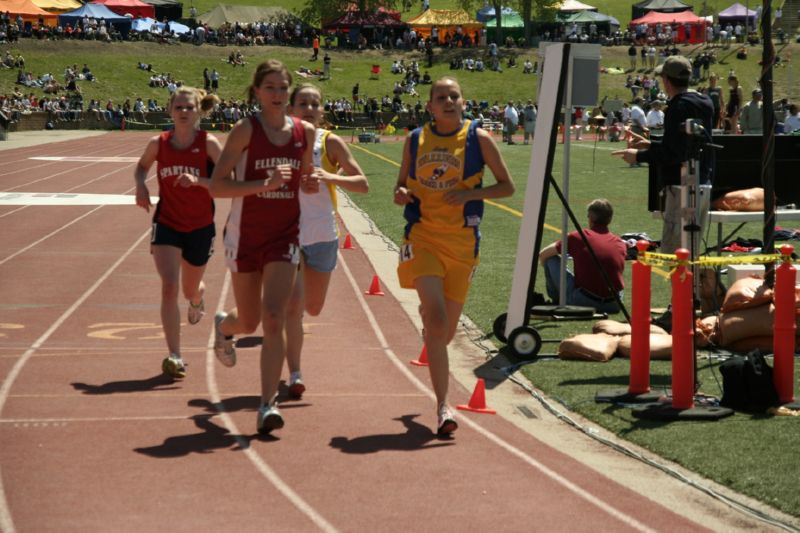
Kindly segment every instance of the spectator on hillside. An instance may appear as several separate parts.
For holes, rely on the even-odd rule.
[[[220,76],[219,72],[215,69],[213,69],[210,76],[211,82],[211,91],[214,95],[217,93],[219,86],[219,82]]]

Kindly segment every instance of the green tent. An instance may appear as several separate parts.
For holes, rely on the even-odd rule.
[[[515,12],[511,14],[505,14],[502,16],[501,25],[503,34],[503,38],[510,36],[516,40],[524,37],[524,21],[522,17],[519,13]],[[490,40],[494,38],[497,26],[497,18],[493,17],[485,22],[487,34]]]

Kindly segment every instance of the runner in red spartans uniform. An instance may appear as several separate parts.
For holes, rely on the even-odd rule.
[[[287,106],[292,77],[280,61],[268,60],[258,66],[249,90],[251,98],[259,103],[261,111],[258,115],[241,120],[232,130],[212,176],[210,189],[213,196],[234,198],[224,236],[226,261],[231,271],[236,308],[228,313],[222,312],[215,317],[215,354],[222,364],[229,367],[237,363],[233,335],[253,332],[261,322],[263,333],[261,356],[261,404],[257,416],[257,430],[264,433],[283,427],[284,422],[277,405],[277,391],[286,350],[284,331],[287,307],[294,283],[299,259],[298,235],[299,221],[299,187],[310,193],[318,192],[319,184],[313,173],[312,153],[315,131],[313,125],[286,116]]]
[[[162,284],[161,319],[169,354],[162,362],[162,371],[175,378],[185,378],[185,368],[180,349],[180,312],[177,300],[180,286],[189,303],[188,318],[189,324],[197,324],[204,314],[203,294],[205,289],[202,279],[208,259],[212,256],[215,231],[213,219],[214,203],[208,191],[210,169],[219,158],[222,148],[217,139],[198,128],[200,117],[211,110],[218,98],[201,90],[184,87],[175,92],[170,99],[169,109],[176,128],[151,138],[135,170],[137,205],[148,211],[151,207],[149,191],[145,183],[152,164],[157,161],[157,176],[160,198],[153,217],[151,250]]]

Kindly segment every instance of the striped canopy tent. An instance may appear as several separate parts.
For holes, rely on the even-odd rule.
[[[41,18],[46,25],[55,25],[57,19],[57,15],[46,11],[37,6],[30,0],[0,0],[0,9],[3,13],[8,12],[12,20],[18,15],[22,16],[23,21],[37,24]]]
[[[428,9],[416,17],[407,21],[408,25],[414,29],[418,36],[426,38],[430,37],[433,26],[438,28],[440,42],[442,42],[444,35],[447,33],[455,34],[458,27],[460,27],[465,35],[472,35],[477,31],[484,27],[484,24],[474,19],[465,10],[444,10]]]
[[[61,13],[71,11],[81,7],[82,3],[77,0],[32,0],[35,5],[42,9],[51,13]]]
[[[155,8],[151,5],[145,3],[138,0],[94,0],[93,3],[105,5],[107,7],[116,14],[125,16],[129,14],[134,18],[153,18],[155,15]]]

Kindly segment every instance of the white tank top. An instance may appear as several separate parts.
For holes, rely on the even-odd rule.
[[[321,186],[319,192],[311,194],[300,191],[300,224],[299,241],[301,246],[333,241],[338,239],[338,230],[335,216],[337,200],[335,186]],[[334,173],[338,170],[328,159],[325,148],[327,137],[330,132],[317,127],[313,151],[313,163],[315,167],[320,167],[329,172]]]

